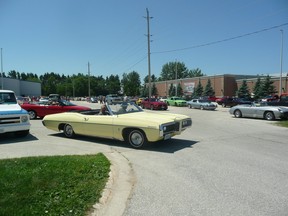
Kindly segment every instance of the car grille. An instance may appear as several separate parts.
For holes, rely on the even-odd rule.
[[[167,133],[169,133],[173,132],[177,130],[177,123],[171,123],[173,124],[165,125],[166,130],[164,131],[165,135]],[[179,122],[178,124],[178,129],[179,127]]]
[[[0,121],[0,125],[9,124],[14,124],[12,123],[19,124],[21,122],[20,119],[20,117],[18,116],[16,117],[11,117],[1,118]]]

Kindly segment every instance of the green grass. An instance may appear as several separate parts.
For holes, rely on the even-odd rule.
[[[288,127],[288,120],[282,120],[284,121],[280,121],[276,123],[276,125],[284,127]]]
[[[0,215],[30,215],[28,216],[37,215],[87,215],[87,212],[91,209],[92,205],[99,201],[99,199],[109,177],[110,163],[106,157],[101,153],[95,155],[75,156],[32,157],[0,160]]]

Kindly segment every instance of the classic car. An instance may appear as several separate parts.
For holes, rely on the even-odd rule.
[[[168,106],[167,103],[161,101],[156,98],[146,98],[141,102],[141,106],[143,109],[147,108],[145,109],[158,110],[167,110]]]
[[[31,119],[35,119],[38,117],[42,118],[47,115],[52,114],[65,112],[77,110],[91,110],[91,108],[83,106],[79,106],[72,103],[68,101],[64,100],[60,100],[58,101],[51,101],[47,103],[43,104],[39,103],[22,104],[21,107],[27,111],[28,111],[30,118]]]
[[[252,100],[244,98],[240,98],[228,97],[224,97],[220,100],[217,100],[217,103],[223,107],[232,107],[237,105],[246,104],[252,104]]]
[[[230,108],[229,113],[237,118],[245,117],[252,118],[257,118],[269,120],[269,121],[277,119],[287,119],[288,117],[288,109],[287,107],[283,107],[269,106],[253,103],[251,104],[246,104],[234,106],[235,107]]]
[[[107,103],[111,104],[116,103],[122,102],[123,100],[121,97],[116,94],[108,94],[110,95],[106,95],[105,99]]]
[[[106,110],[104,114],[101,108],[101,116],[100,113],[100,109],[95,109],[87,111],[79,111],[48,115],[41,121],[46,128],[56,131],[62,131],[66,137],[71,138],[77,135],[82,135],[115,139],[125,141],[135,148],[139,148],[143,147],[149,143],[169,139],[174,136],[182,133],[182,132],[193,124],[191,118],[185,115],[166,113],[156,113],[149,111],[145,111],[134,103],[128,102],[124,102],[117,104],[112,104],[106,103]]]
[[[188,108],[197,108],[202,110],[206,109],[204,110],[214,110],[218,107],[217,106],[215,103],[208,100],[200,99],[192,99],[191,101],[187,102],[188,106]]]
[[[187,105],[187,101],[186,101],[179,97],[173,96],[175,97],[171,97],[166,100],[167,105],[180,106],[185,106]]]
[[[138,98],[135,103],[139,106],[140,106],[142,101],[144,98]]]

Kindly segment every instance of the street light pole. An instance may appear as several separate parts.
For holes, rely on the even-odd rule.
[[[280,94],[279,97],[282,93],[282,73],[283,57],[283,31],[281,28],[280,32],[281,30],[281,46],[280,61],[280,78],[279,93]]]

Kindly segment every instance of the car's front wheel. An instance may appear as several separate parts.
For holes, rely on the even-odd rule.
[[[234,116],[237,118],[241,118],[242,116],[242,115],[241,111],[237,109],[237,110],[234,111]]]
[[[154,106],[152,104],[150,107],[151,110],[154,110]]]
[[[137,129],[133,129],[126,132],[125,137],[125,141],[129,143],[133,148],[137,148],[138,149],[144,147],[147,143],[147,139],[145,133],[142,131]]]
[[[188,104],[188,108],[191,109],[192,107],[192,105],[190,104]]]
[[[74,131],[72,126],[68,124],[67,123],[64,127],[64,131],[63,129],[64,133],[64,135],[69,138],[73,138],[75,135]]]
[[[269,111],[270,112],[266,112],[264,115],[264,118],[269,121],[271,121],[275,119],[274,113]]]

